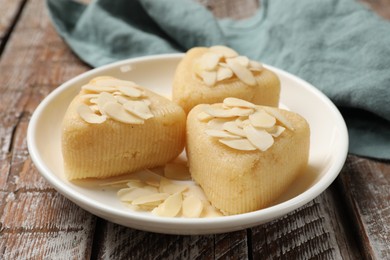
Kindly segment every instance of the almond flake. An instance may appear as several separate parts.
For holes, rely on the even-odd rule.
[[[195,218],[199,217],[201,214],[203,210],[203,205],[202,201],[198,198],[194,196],[188,196],[183,200],[182,209],[182,213],[184,217]]]
[[[127,180],[120,180],[107,182],[99,184],[99,186],[104,186],[102,187],[106,186],[119,187],[117,186],[122,187],[126,187],[126,185],[129,180],[125,179]]]
[[[203,111],[201,112],[197,115],[198,120],[203,121],[201,122],[206,122],[213,118],[214,117],[208,114]]]
[[[143,124],[144,120],[138,117],[134,116],[126,111],[119,103],[108,102],[104,105],[103,109],[104,113],[115,120],[116,120],[123,123],[134,124]]]
[[[100,95],[96,93],[92,94],[85,94],[81,95],[81,97],[82,99],[88,101],[88,103],[90,99],[96,98]]]
[[[105,92],[101,92],[103,93],[100,93],[96,101],[97,107],[98,105],[99,110],[103,115],[104,113],[104,109],[103,109],[105,104],[109,102],[117,103],[115,102],[117,102],[115,98],[112,94]]]
[[[234,73],[240,80],[246,84],[251,86],[255,86],[257,84],[256,80],[249,69],[248,69],[237,62],[233,60],[228,59],[227,62],[228,66],[231,68]]]
[[[231,58],[228,60],[232,60],[238,63],[242,66],[244,67],[248,67],[249,63],[249,61],[248,57],[244,56],[236,56],[238,57]]]
[[[201,57],[199,61],[199,65],[200,69],[211,71],[211,70],[215,70],[218,64],[221,57],[219,54],[211,52],[205,52]]]
[[[236,125],[240,128],[243,128],[244,126],[244,121],[250,121],[246,118],[248,117],[238,117],[235,121]]]
[[[251,108],[255,108],[256,106],[256,105],[252,103],[242,99],[230,97],[224,99],[223,104],[229,107],[236,107]]]
[[[204,132],[208,135],[212,137],[227,138],[237,139],[241,138],[241,137],[234,134],[231,134],[227,132],[222,130],[206,129]]]
[[[164,217],[174,217],[179,213],[182,206],[182,194],[180,193],[175,193],[167,198],[167,199],[156,208],[152,211],[153,214]]]
[[[157,193],[153,191],[148,189],[142,188],[127,188],[119,190],[117,194],[120,200],[124,202],[131,202],[136,199],[142,196],[150,195],[155,193]]]
[[[129,188],[141,188],[145,186],[145,185],[142,181],[135,179],[131,179],[133,180],[128,180],[126,184]]]
[[[216,83],[217,77],[217,76],[216,72],[212,71],[202,71],[201,70],[200,75],[204,82],[207,86],[212,86]]]
[[[164,175],[166,178],[178,180],[190,180],[191,178],[191,176],[188,168],[186,165],[177,163],[169,163],[165,165],[164,170]]]
[[[190,185],[187,190],[183,192],[184,196],[194,196],[198,198],[202,201],[208,201],[208,200],[203,190],[200,186],[196,185]]]
[[[96,105],[90,105],[89,108],[95,113],[100,113],[99,107]]]
[[[262,110],[259,110],[254,113],[250,115],[249,114],[249,119],[252,125],[256,127],[266,128],[270,128],[274,126],[276,122],[276,121],[275,117],[272,116]]]
[[[129,101],[124,104],[123,105],[124,109],[137,116],[141,118],[146,120],[150,118],[154,117],[154,116],[146,103],[142,101],[137,101],[133,100],[135,101]]]
[[[230,68],[220,67],[219,67],[217,71],[217,81],[221,81],[232,77],[233,75],[233,73],[231,69]]]
[[[290,122],[279,112],[277,108],[269,107],[263,107],[264,110],[268,113],[273,116],[280,122],[289,129],[289,130],[294,131],[294,129]]]
[[[102,123],[106,120],[106,116],[104,115],[98,115],[93,112],[88,106],[84,104],[80,104],[78,108],[77,107],[77,111],[81,118],[88,123],[94,124],[98,124]]]
[[[254,128],[254,127],[250,125],[244,127],[244,130],[249,141],[256,147],[261,151],[265,151],[273,145],[274,141],[274,140],[271,134],[270,134],[264,130],[259,130]]]
[[[256,61],[250,60],[249,63],[249,69],[252,71],[262,71],[263,69],[263,65],[260,63]]]
[[[121,104],[122,104],[122,105],[131,100],[132,99],[130,99],[126,97],[121,94],[119,95],[115,95],[115,94],[114,92],[114,96],[117,101]]]
[[[83,86],[82,85],[82,90],[83,90],[96,93],[105,92],[113,92],[117,89],[115,87],[107,86],[99,86],[88,84]]]
[[[277,137],[281,135],[284,132],[285,128],[281,126],[276,125],[270,129],[267,129],[267,132],[271,134],[273,137]]]
[[[172,180],[162,177],[160,182],[159,191],[162,193],[174,194],[179,192],[180,193],[188,189],[188,186],[186,185],[182,185],[174,183]]]
[[[230,121],[223,124],[223,130],[224,130],[235,135],[241,136],[242,137],[246,137],[246,135],[242,128],[238,127],[237,123],[234,121]]]
[[[132,201],[132,205],[137,205],[148,204],[156,202],[160,202],[160,203],[169,197],[169,194],[167,193],[155,193],[149,195],[141,196],[137,198]]]
[[[210,120],[207,124],[207,128],[210,129],[219,130],[223,130],[223,126],[226,122],[230,122],[232,120],[225,118],[217,118]]]
[[[226,58],[232,58],[238,56],[238,53],[232,49],[228,47],[220,45],[216,45],[209,48],[210,51],[221,55],[225,57]]]
[[[256,150],[256,147],[250,142],[246,139],[220,139],[219,141],[225,145],[237,150],[250,151]]]
[[[247,116],[253,113],[253,109],[246,108],[242,108],[234,107],[230,109],[224,109],[211,106],[207,106],[204,111],[209,114],[215,117],[226,118],[240,116]]]
[[[202,202],[204,203],[204,207],[202,212],[201,217],[216,217],[223,216],[223,214],[213,206],[208,203]]]
[[[126,96],[132,97],[134,98],[138,98],[142,96],[143,92],[140,90],[134,87],[126,86],[119,86],[117,87],[120,92],[121,92]]]
[[[146,170],[132,174],[139,178],[139,180],[144,182],[150,185],[155,187],[159,187],[162,176],[148,169],[146,169]]]

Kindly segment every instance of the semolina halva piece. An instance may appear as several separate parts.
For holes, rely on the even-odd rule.
[[[258,210],[268,206],[279,197],[306,168],[308,163],[310,136],[309,126],[305,119],[296,113],[272,107],[260,106],[235,98],[227,98],[224,102],[212,105],[202,104],[194,107],[188,115],[187,122],[187,146],[186,146],[190,172],[193,180],[201,186],[212,205],[227,215],[238,214]]]
[[[62,129],[62,150],[66,177],[71,180],[93,177],[98,178],[104,178],[133,172],[139,170],[163,165],[175,158],[182,152],[185,144],[185,128],[186,116],[182,108],[173,102],[131,82],[109,77],[99,77],[93,79],[81,88],[81,92],[76,96],[70,104],[63,120]]]
[[[220,103],[227,97],[234,97],[246,100],[258,105],[272,106],[277,107],[279,102],[280,90],[280,82],[277,75],[264,67],[259,62],[251,60],[245,56],[241,56],[234,50],[224,46],[213,46],[209,48],[203,47],[196,47],[189,50],[179,64],[176,70],[173,82],[172,100],[177,103],[188,113],[192,108],[198,104],[207,104]]]

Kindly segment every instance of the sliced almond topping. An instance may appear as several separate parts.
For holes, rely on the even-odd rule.
[[[119,86],[117,87],[120,92],[121,92],[125,95],[131,97],[138,98],[142,96],[143,93],[144,92],[134,87],[128,86]]]
[[[243,66],[234,60],[228,59],[226,61],[228,65],[239,79],[246,84],[251,86],[255,86],[257,84],[256,80],[250,71],[250,70]]]
[[[144,120],[138,117],[134,116],[126,111],[119,103],[108,102],[104,105],[103,109],[104,113],[105,114],[114,119],[118,121],[123,123],[134,124],[143,124]]]
[[[84,104],[80,104],[78,108],[77,107],[77,111],[81,118],[88,123],[94,124],[98,124],[102,123],[106,120],[106,116],[105,115],[101,115],[101,116],[94,113],[88,106]]]
[[[150,195],[155,193],[157,193],[153,191],[148,189],[142,188],[127,188],[119,190],[117,194],[120,200],[124,202],[131,202],[136,199],[142,196]]]
[[[268,113],[273,116],[280,122],[289,129],[289,130],[294,131],[294,129],[290,122],[279,112],[277,108],[269,107],[263,107],[264,110]]]
[[[100,115],[100,111],[98,106],[96,105],[90,105],[89,108],[95,113],[99,113]]]
[[[244,67],[248,67],[249,63],[249,61],[248,57],[244,56],[236,56],[238,57],[230,58],[230,60],[233,60],[238,63],[242,66]]]
[[[96,98],[100,95],[97,93],[93,93],[95,94],[82,94],[81,97],[83,100],[89,101],[91,99]]]
[[[242,128],[238,127],[237,123],[234,121],[230,121],[223,124],[223,130],[224,130],[233,134],[236,135],[243,137],[246,137],[246,135]]]
[[[285,128],[281,126],[275,125],[275,126],[269,129],[267,129],[267,132],[271,134],[273,137],[277,137],[281,135],[284,132]]]
[[[217,71],[217,81],[221,81],[232,77],[233,75],[233,73],[231,69],[230,68],[220,67],[219,67]]]
[[[131,100],[131,99],[128,98],[122,95],[116,95],[114,94],[115,99],[121,104],[122,104],[122,105]]]
[[[154,193],[158,193],[159,189],[158,191],[158,187],[155,187],[151,185],[145,185],[143,188],[148,190]]]
[[[148,204],[158,202],[158,204],[160,203],[169,197],[169,194],[165,193],[155,193],[149,195],[141,196],[133,200],[132,203],[133,205],[137,205]]]
[[[202,201],[208,201],[208,200],[204,192],[200,186],[196,185],[190,185],[187,190],[182,193],[186,196],[194,196],[198,198]]]
[[[126,183],[126,185],[130,188],[141,188],[145,186],[145,185],[142,181],[135,179],[131,179],[133,180],[128,180]]]
[[[220,139],[219,141],[227,146],[237,150],[247,151],[251,151],[256,150],[256,148],[252,143],[247,140],[249,139]]]
[[[216,53],[210,52],[205,52],[201,57],[199,61],[199,65],[200,69],[209,70],[215,70],[221,57],[221,55]]]
[[[244,130],[249,141],[256,147],[261,151],[265,151],[274,144],[274,140],[271,134],[270,134],[264,130],[259,130],[254,128],[254,127],[250,125],[244,127]]]
[[[160,182],[159,190],[161,193],[165,193],[172,194],[185,191],[189,187],[186,185],[182,185],[174,183],[173,181],[163,177]]]
[[[177,163],[169,163],[165,165],[164,170],[164,176],[167,178],[177,180],[190,180],[191,178],[191,176],[188,168],[186,165]]]
[[[254,113],[250,115],[249,114],[249,119],[252,125],[256,127],[266,128],[270,128],[274,126],[276,122],[276,121],[275,117],[272,116],[262,110],[259,110]]]
[[[216,45],[209,48],[209,50],[215,53],[217,53],[225,57],[226,58],[232,58],[238,56],[238,53],[232,49],[228,47],[220,45]]]
[[[101,92],[103,93],[100,93],[96,101],[97,107],[98,105],[99,111],[103,114],[105,114],[104,109],[104,105],[109,102],[117,103],[115,102],[117,102],[115,98],[112,94],[105,92]]]
[[[256,106],[256,105],[250,102],[237,98],[229,97],[224,99],[223,104],[229,107],[236,107],[251,108],[255,108]]]
[[[154,117],[154,116],[146,103],[142,101],[135,100],[133,101],[129,101],[124,104],[123,105],[124,109],[137,116],[141,118],[146,120],[150,118]]]
[[[205,132],[208,135],[212,137],[226,138],[237,139],[241,138],[241,137],[234,134],[231,134],[223,130],[206,129]]]
[[[217,76],[216,72],[212,71],[201,71],[200,74],[203,80],[206,85],[211,86],[215,85],[215,84],[217,80]]]
[[[223,130],[223,126],[226,122],[230,122],[232,120],[229,118],[215,118],[211,120],[207,123],[207,128],[210,129],[219,130]]]
[[[252,71],[259,71],[263,70],[263,65],[260,63],[256,61],[250,60],[249,63],[249,69]]]
[[[107,86],[100,86],[88,84],[83,86],[82,85],[82,90],[83,90],[96,93],[105,92],[113,92],[117,89],[115,87]]]
[[[201,217],[216,217],[223,216],[223,214],[213,206],[208,203],[202,202],[204,203],[204,207],[202,212]]]
[[[148,169],[145,170],[141,172],[133,174],[140,179],[138,180],[140,180],[150,185],[155,187],[159,187],[162,176]]]
[[[202,112],[200,112],[197,116],[198,119],[203,122],[206,122],[213,118],[213,116],[209,115],[210,114],[204,112],[203,110]]]
[[[117,187],[121,187],[125,188],[127,186],[127,182],[130,180],[125,179],[127,180],[119,180],[107,182],[99,184],[99,186],[104,186],[102,187],[106,186]]]
[[[152,211],[153,214],[164,217],[174,217],[180,212],[182,205],[182,194],[180,193],[176,193],[172,195],[171,195],[162,203],[156,208]]]
[[[195,218],[199,217],[201,214],[203,210],[203,205],[202,201],[198,198],[194,196],[190,195],[192,196],[185,197],[184,201],[183,199],[182,209],[182,213],[184,217]]]
[[[253,113],[253,109],[247,108],[242,108],[234,107],[230,109],[226,109],[214,107],[212,106],[207,106],[209,107],[205,107],[205,112],[215,117],[226,118],[240,116],[247,116]]]

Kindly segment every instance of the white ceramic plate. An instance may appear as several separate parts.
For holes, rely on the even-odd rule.
[[[309,122],[311,130],[311,140],[309,164],[309,168],[274,205],[264,209],[249,213],[224,217],[196,219],[158,217],[148,213],[134,211],[123,206],[116,197],[115,191],[103,188],[96,185],[81,185],[67,181],[63,174],[63,165],[60,144],[60,125],[68,104],[79,91],[81,86],[94,77],[102,75],[109,75],[120,78],[134,81],[143,86],[147,86],[152,90],[165,96],[170,96],[172,79],[177,65],[183,54],[170,54],[131,59],[119,62],[95,69],[78,76],[60,86],[44,99],[33,114],[29,125],[27,138],[29,151],[32,159],[41,174],[56,190],[81,207],[94,214],[110,221],[129,227],[147,231],[175,234],[207,234],[233,231],[261,224],[284,215],[311,201],[328,187],[339,173],[345,161],[348,148],[348,135],[345,123],[339,112],[332,102],[318,90],[306,82],[290,74],[275,68],[267,66],[278,74],[282,82],[281,99],[281,105],[285,108],[300,114]]]

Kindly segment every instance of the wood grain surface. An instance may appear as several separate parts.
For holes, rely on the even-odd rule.
[[[26,133],[29,120],[37,105],[57,86],[90,68],[81,62],[69,49],[55,31],[48,17],[43,0],[0,0],[0,171],[0,259],[209,259],[374,259],[390,259],[390,163],[350,155],[339,177],[324,193],[306,205],[281,218],[253,228],[224,234],[197,236],[184,236],[150,233],[124,227],[99,218],[83,210],[55,191],[40,175],[32,163],[26,147]],[[199,1],[213,11],[216,16],[240,18],[252,15],[259,6],[257,1],[216,0],[212,1]],[[381,15],[390,19],[389,1],[367,0],[368,4]]]

